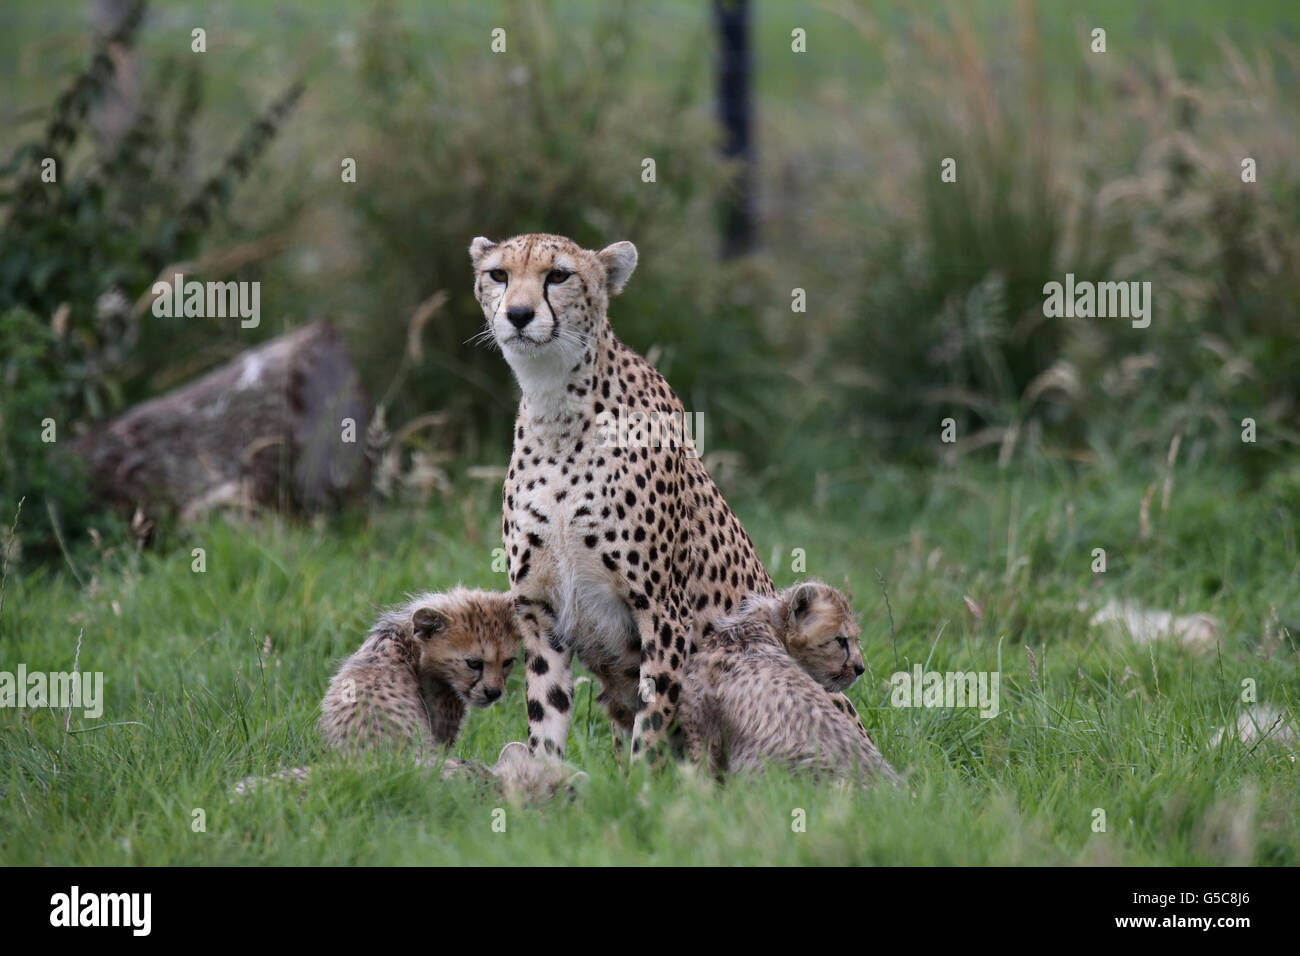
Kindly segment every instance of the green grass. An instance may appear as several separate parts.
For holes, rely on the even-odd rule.
[[[490,569],[500,502],[495,488],[465,483],[456,502],[413,513],[389,510],[329,527],[213,521],[142,555],[125,548],[74,557],[83,587],[67,568],[10,573],[0,623],[0,669],[68,670],[82,631],[80,669],[105,672],[105,713],[98,721],[47,710],[0,709],[0,864],[580,863],[791,864],[1295,864],[1300,862],[1294,747],[1206,746],[1213,728],[1236,720],[1242,679],[1255,679],[1261,701],[1294,711],[1300,702],[1297,482],[1249,490],[1203,466],[1178,469],[1167,512],[1160,509],[1162,466],[1124,473],[956,470],[919,474],[880,469],[868,480],[823,481],[825,508],[782,509],[738,495],[733,502],[780,583],[794,581],[790,552],[805,549],[808,574],[851,585],[863,622],[868,674],[850,691],[885,754],[909,779],[909,793],[854,792],[781,774],[720,786],[686,770],[619,769],[590,682],[578,690],[570,758],[591,776],[575,802],[506,810],[504,834],[492,828],[500,799],[468,782],[432,780],[393,757],[346,766],[324,760],[314,729],[315,709],[336,660],[358,644],[375,607],[422,587],[502,585]],[[1090,630],[1079,603],[1128,596],[1154,607],[1214,613],[1223,623],[1221,652],[1201,655],[1168,644],[1146,647]],[[984,721],[970,711],[894,709],[888,705],[887,675],[919,661],[936,670],[996,670],[1001,650],[1001,715]],[[524,736],[523,673],[517,673],[501,706],[473,714],[456,755],[491,760],[503,743]],[[276,787],[232,804],[228,788],[241,776],[309,762],[323,765],[304,799]],[[1157,484],[1146,540],[1139,533],[1140,501],[1151,481]],[[1110,570],[1093,576],[1091,548],[1106,547]],[[893,638],[876,570],[886,582],[896,633]],[[195,547],[205,548],[207,572],[190,571]],[[1107,832],[1092,832],[1095,807],[1106,811]],[[791,829],[798,809],[806,812],[806,832]],[[195,809],[204,810],[205,832],[192,829]]]
[[[417,589],[504,584],[490,568],[499,537],[499,490],[461,482],[452,501],[420,511],[382,510],[327,526],[213,521],[140,555],[119,542],[100,554],[78,549],[69,568],[18,566],[7,580],[0,619],[0,670],[70,670],[82,634],[79,669],[105,673],[106,711],[98,720],[46,710],[0,709],[0,863],[945,863],[1298,864],[1295,746],[1206,746],[1213,729],[1236,721],[1243,679],[1271,706],[1298,712],[1300,470],[1293,464],[1261,489],[1190,430],[1165,509],[1162,460],[1071,471],[1023,456],[1005,473],[975,466],[915,473],[881,466],[863,431],[827,423],[827,409],[845,410],[854,427],[885,412],[823,393],[825,376],[793,355],[791,385],[758,406],[711,374],[686,403],[723,421],[748,417],[767,442],[745,458],[752,484],[728,495],[781,585],[807,574],[851,586],[864,623],[868,674],[850,691],[889,760],[910,779],[906,794],[848,792],[781,775],[721,787],[673,767],[658,776],[617,766],[590,682],[579,690],[570,756],[590,777],[577,803],[508,810],[505,834],[492,829],[498,799],[466,782],[430,780],[395,758],[343,766],[325,760],[315,733],[315,710],[335,662],[359,643],[376,608]],[[895,138],[887,121],[846,126],[836,103],[868,102],[891,68],[882,48],[821,4],[758,2],[754,27],[762,196],[781,196],[786,158],[850,187],[827,190],[841,214],[791,228],[780,280],[844,298],[839,310],[818,302],[799,335],[836,346],[823,328],[890,321],[855,297],[862,259],[888,271],[848,196],[886,194],[903,180],[880,147]],[[310,191],[320,129],[339,137],[328,109],[355,96],[355,71],[346,67],[362,18],[341,1],[284,7],[244,2],[200,14],[197,4],[157,3],[141,44],[143,64],[187,49],[192,26],[209,29],[206,164],[290,76],[304,74],[311,90],[269,169],[256,205],[295,183]],[[1088,27],[1106,26],[1111,58],[1148,64],[1161,43],[1191,75],[1218,70],[1220,32],[1251,50],[1297,37],[1291,1],[1102,3],[1036,4],[1050,104],[1071,104],[1079,72],[1101,62],[1085,52]],[[0,127],[17,139],[81,64],[88,50],[83,0],[0,8]],[[1089,629],[1086,609],[1117,596],[1154,608],[1214,614],[1223,624],[1220,652],[1201,655],[1169,644],[1145,648]],[[888,676],[917,662],[936,670],[1001,670],[1001,715],[889,707]],[[421,59],[443,70],[486,57],[486,31],[509,14],[506,5],[454,4],[431,19],[425,4],[397,3]],[[677,0],[654,8],[635,52],[650,87],[708,27],[708,5]],[[520,672],[501,706],[474,715],[456,755],[488,761],[525,731]],[[367,299],[365,329],[409,314],[411,302],[375,300],[375,276],[345,272],[310,282],[327,314],[347,316],[346,294]],[[1145,387],[1127,430],[1167,448],[1158,406],[1174,420],[1212,381]],[[1015,6],[985,0],[963,5],[996,80],[1016,42]],[[312,762],[323,766],[304,800],[274,789],[231,804],[228,789],[241,776]],[[866,1],[860,6],[891,40],[919,22],[939,29],[953,5]],[[556,35],[581,44],[594,3],[558,2]],[[690,78],[703,111],[712,82],[705,57]],[[1104,375],[1082,372],[1100,390],[1081,407],[1105,417]],[[1251,400],[1232,394],[1225,420],[1258,413]],[[692,320],[701,332],[726,328],[710,305]],[[809,30],[809,54],[789,53],[791,26]],[[918,111],[931,107],[923,61],[915,73]],[[475,386],[477,399],[510,402],[508,389]],[[1143,350],[1197,340],[1194,325],[1176,335]],[[309,300],[281,293],[293,313],[315,314]],[[1092,574],[1092,548],[1107,549],[1108,573]],[[867,348],[844,348],[853,370],[871,357]],[[669,336],[659,344],[688,358],[685,340]],[[937,290],[937,300],[966,290],[962,278]],[[1141,531],[1142,502],[1152,487],[1148,534]],[[193,573],[191,550],[202,547],[207,570]],[[1105,86],[1098,116],[1120,103]],[[795,810],[806,810],[806,832],[792,832]],[[1105,810],[1107,831],[1093,832],[1094,810]],[[934,224],[903,219],[923,239]],[[1265,124],[1246,138],[1282,136]],[[1090,445],[1104,462],[1113,441]],[[453,243],[458,264],[470,232]]]

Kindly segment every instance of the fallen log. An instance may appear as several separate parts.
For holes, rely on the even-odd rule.
[[[362,386],[334,327],[319,321],[247,351],[201,378],[139,405],[77,438],[72,449],[87,465],[94,493],[105,503],[154,515],[167,512],[189,522],[215,508],[236,508],[252,512],[266,508],[309,513],[336,507],[366,484],[365,443],[368,409]]]

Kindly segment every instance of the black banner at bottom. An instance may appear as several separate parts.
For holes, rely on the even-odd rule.
[[[863,933],[891,927],[908,937],[921,928],[928,943],[1042,932],[1070,941],[1103,938],[1177,942],[1198,938],[1229,947],[1262,932],[1270,938],[1295,926],[1296,871],[1273,869],[701,869],[550,872],[489,869],[296,868],[20,869],[1,870],[0,924],[9,943],[47,934],[127,943],[150,940],[245,944],[251,940],[342,945],[354,938],[373,944],[377,933],[420,933],[434,947],[438,933],[483,935],[482,946],[497,946],[516,937],[534,939],[543,918],[580,930],[606,926],[621,934],[687,935],[692,946],[716,940],[733,944],[779,925],[784,940],[805,931],[819,943],[844,933],[848,944]]]

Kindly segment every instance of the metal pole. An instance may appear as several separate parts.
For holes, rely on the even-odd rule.
[[[756,242],[756,219],[754,189],[754,150],[752,136],[752,106],[749,0],[715,0],[714,4],[718,33],[718,95],[719,117],[724,130],[723,152],[726,157],[739,161],[733,188],[724,199],[721,210],[722,226],[722,258],[730,258],[752,251]]]

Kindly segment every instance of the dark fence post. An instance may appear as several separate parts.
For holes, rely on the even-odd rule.
[[[714,0],[718,35],[718,101],[720,118],[724,131],[723,155],[739,161],[734,187],[724,199],[722,209],[722,257],[729,258],[752,251],[756,242],[756,218],[754,192],[754,149],[752,139],[752,120],[751,57],[749,31],[750,7],[748,0]]]

